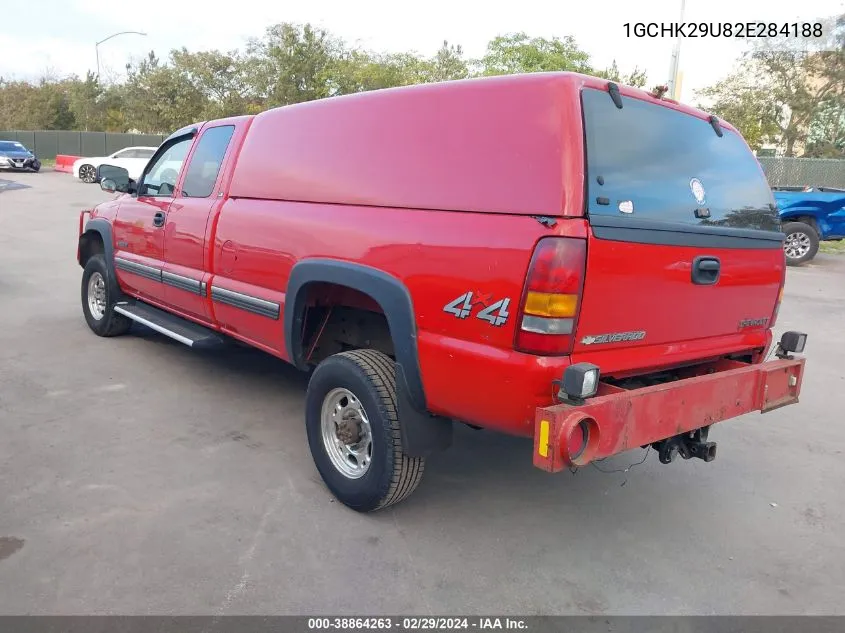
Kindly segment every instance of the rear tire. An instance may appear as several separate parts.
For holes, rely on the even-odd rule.
[[[819,236],[816,230],[810,225],[803,222],[790,222],[783,225],[782,230],[786,235],[786,239],[784,243],[784,251],[787,265],[793,266],[798,265],[813,259],[817,253],[819,248]]]
[[[86,263],[82,276],[81,295],[83,314],[90,329],[99,336],[106,337],[118,336],[127,332],[131,326],[132,321],[123,315],[114,312],[113,308],[115,303],[120,299],[116,290],[117,285],[107,264],[104,255],[99,254],[91,257]]]
[[[306,427],[310,450],[318,471],[329,489],[339,501],[359,512],[378,510],[402,501],[416,489],[422,478],[425,460],[406,456],[403,452],[396,394],[395,367],[391,358],[376,350],[356,350],[333,355],[320,363],[311,376],[306,397]]]

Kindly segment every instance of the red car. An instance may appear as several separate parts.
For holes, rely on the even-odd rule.
[[[185,127],[164,141],[137,183],[120,167],[101,166],[102,188],[122,194],[81,215],[78,255],[82,276],[82,307],[89,326],[99,336],[123,334],[137,321],[192,347],[214,346],[230,336],[312,372],[307,394],[305,424],[314,462],[329,488],[344,504],[363,512],[403,500],[420,483],[426,456],[449,445],[454,422],[535,438],[534,465],[552,472],[651,444],[665,463],[677,456],[715,458],[708,428],[718,421],[797,402],[805,361],[790,354],[803,351],[806,334],[788,332],[776,349],[778,359],[765,363],[782,294],[785,266],[777,210],[759,165],[736,129],[714,117],[645,92],[579,74],[551,73],[469,80],[386,90],[312,102]],[[178,163],[178,175],[161,167]]]

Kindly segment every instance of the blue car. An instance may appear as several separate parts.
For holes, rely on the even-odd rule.
[[[0,169],[25,169],[33,171],[38,171],[41,167],[41,161],[31,152],[25,147],[16,141],[4,141],[0,140]]]
[[[817,253],[820,240],[840,240],[845,238],[845,189],[825,187],[774,187],[773,191],[782,223],[782,229],[786,236],[784,247],[787,265],[797,265],[812,259]]]
[[[41,164],[33,152],[29,151],[25,146],[18,142],[14,141],[0,140],[0,169],[17,170],[31,170],[36,172],[40,170]]]

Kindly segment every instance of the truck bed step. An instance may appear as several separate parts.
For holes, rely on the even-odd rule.
[[[220,346],[226,343],[222,336],[210,329],[142,302],[138,301],[116,303],[114,311],[184,344],[190,347],[200,349],[206,349]]]

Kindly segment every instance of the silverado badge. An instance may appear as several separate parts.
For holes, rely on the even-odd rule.
[[[644,339],[646,335],[646,331],[630,331],[628,332],[611,333],[598,335],[588,335],[583,337],[580,342],[585,345],[612,343],[627,341],[638,341]]]

